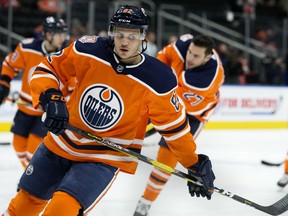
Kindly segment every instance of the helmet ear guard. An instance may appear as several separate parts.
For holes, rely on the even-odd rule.
[[[108,36],[113,37],[114,33],[115,27],[127,28],[134,29],[139,29],[141,35],[139,39],[144,40],[149,28],[149,19],[145,11],[142,7],[126,5],[124,5],[119,8],[112,17],[110,21],[110,24],[108,28]]]

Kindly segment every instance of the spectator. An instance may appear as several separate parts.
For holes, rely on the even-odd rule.
[[[70,42],[76,41],[78,39],[87,33],[87,29],[81,22],[78,18],[73,18],[72,21],[71,34],[70,38]]]
[[[148,32],[147,37],[146,35],[147,45],[147,50],[146,48],[145,53],[151,56],[156,57],[156,55],[158,51],[157,45],[155,43],[156,39],[156,35],[155,32]]]
[[[178,38],[176,35],[171,35],[170,37],[169,35],[168,43],[170,44],[176,41]]]
[[[216,49],[221,60],[224,70],[225,71],[227,71],[227,65],[230,59],[229,52],[230,54],[230,51],[228,45],[225,43],[222,43],[218,44],[218,45]]]
[[[242,76],[244,75],[244,71],[242,67],[242,65],[239,59],[239,55],[237,51],[235,50],[231,50],[230,53],[229,61],[226,64],[225,77],[225,81],[226,83],[235,84],[240,84],[240,78],[241,74]]]
[[[38,0],[37,3],[39,9],[45,12],[50,13],[56,13],[63,12],[64,10],[64,5],[60,4],[61,3],[57,0]]]
[[[41,25],[39,25],[35,27],[33,33],[33,37],[36,39],[42,39],[43,37],[43,26]]]
[[[1,7],[5,8],[9,7],[9,3],[11,3],[13,8],[15,9],[20,7],[21,5],[19,1],[20,0],[0,0],[0,9]]]
[[[285,84],[285,64],[282,57],[269,57],[269,56],[265,58],[263,62],[263,67],[265,78],[264,82],[267,84],[277,85],[281,85]]]
[[[98,32],[98,36],[108,38],[108,34],[106,30],[102,30]]]

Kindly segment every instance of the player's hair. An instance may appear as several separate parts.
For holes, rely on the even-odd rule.
[[[144,40],[149,28],[149,19],[144,9],[141,7],[129,5],[124,5],[119,8],[112,17],[110,21],[110,24],[108,30],[108,34],[109,36],[113,36],[114,28],[117,27],[128,28],[135,29],[139,29],[141,34],[141,40]]]
[[[197,46],[205,48],[205,54],[206,56],[210,54],[212,54],[212,50],[214,47],[214,42],[212,38],[210,36],[206,35],[198,35],[194,37],[193,36],[192,43],[196,46]]]
[[[51,16],[47,17],[46,17],[42,24],[43,28],[43,34],[44,36],[46,32],[54,33],[57,32],[68,32],[68,28],[64,20],[62,19],[61,19]]]

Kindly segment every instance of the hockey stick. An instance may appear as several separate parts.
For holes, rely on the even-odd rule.
[[[15,104],[26,106],[31,106],[33,105],[20,99],[15,99],[6,97],[5,100],[11,102],[12,104],[16,103]]]
[[[69,130],[90,139],[92,139],[103,145],[137,159],[141,161],[154,166],[164,171],[172,174],[198,185],[202,186],[204,185],[199,182],[200,178],[196,176],[192,176],[175,169],[143,155],[123,147],[103,138],[83,130],[75,127],[71,125],[68,125],[68,130]],[[283,213],[288,210],[288,194],[281,199],[275,203],[269,206],[262,206],[256,203],[241,197],[228,191],[214,187],[214,191],[222,195],[230,198],[243,204],[253,207],[258,210],[274,216],[279,215]],[[193,178],[197,179],[196,183]]]
[[[184,179],[200,186],[202,186],[202,184],[201,183],[197,181],[197,182],[189,175],[159,162],[155,160],[149,158],[143,155],[133,151],[125,148],[112,142],[108,140],[103,139],[103,138],[90,133],[75,127],[71,125],[68,125],[68,130],[69,130],[76,133],[81,135],[87,138],[95,140],[99,143],[104,145],[110,148],[125,154],[129,156],[137,159],[141,161],[149,164],[162,170],[170,173]],[[200,180],[199,177],[195,176],[196,177],[192,176],[195,178]]]
[[[145,137],[148,137],[156,133],[157,132],[152,124],[153,123],[148,123],[150,124],[147,124],[146,128],[146,132]]]
[[[261,164],[269,166],[274,166],[278,167],[282,165],[285,161],[279,162],[280,163],[275,163],[263,160],[261,160]]]

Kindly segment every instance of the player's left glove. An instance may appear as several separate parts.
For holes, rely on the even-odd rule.
[[[9,95],[10,89],[10,84],[11,78],[6,75],[1,75],[0,78],[0,104],[2,104],[7,96]]]
[[[192,166],[191,165],[188,169],[188,173],[198,177],[200,178],[200,183],[202,183],[204,187],[196,185],[190,182],[188,182],[189,193],[193,196],[202,197],[207,197],[208,200],[210,200],[212,195],[214,191],[214,184],[215,176],[212,169],[212,165],[210,160],[208,156],[199,153],[198,158],[198,162]],[[196,177],[194,181],[197,181]]]
[[[42,92],[39,98],[40,104],[41,105],[44,112],[46,112],[46,117],[43,122],[43,128],[48,130],[57,135],[59,135],[64,132],[67,128],[68,125],[69,115],[66,105],[66,101],[62,94],[62,92],[53,88],[49,89],[47,89],[44,93],[44,95]]]

